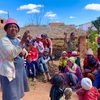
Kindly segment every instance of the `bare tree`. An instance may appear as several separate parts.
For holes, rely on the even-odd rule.
[[[27,24],[35,25],[39,26],[40,25],[48,25],[49,21],[49,19],[44,17],[44,12],[43,11],[39,13],[35,13],[31,14],[30,18],[28,19]]]

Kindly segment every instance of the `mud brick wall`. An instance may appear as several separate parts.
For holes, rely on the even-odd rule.
[[[79,42],[78,45],[78,49],[80,53],[81,58],[82,57],[85,57],[86,51],[86,36],[80,36],[78,42]]]

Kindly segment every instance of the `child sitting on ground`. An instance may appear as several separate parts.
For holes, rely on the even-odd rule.
[[[70,88],[65,88],[63,95],[60,99],[61,100],[67,100],[71,99],[72,93],[72,89]]]
[[[40,71],[43,73],[44,78],[44,82],[47,82],[47,80],[50,81],[51,79],[51,77],[49,73],[48,62],[50,59],[49,53],[49,49],[47,48],[45,48],[42,56],[38,58],[38,62],[37,60],[39,66],[38,66]]]
[[[89,48],[86,53],[86,59],[85,57],[83,65],[84,73],[84,77],[87,77],[91,79],[92,81],[93,83],[95,79],[98,72],[99,65],[99,61],[97,57],[95,55],[94,57],[93,50],[90,48]]]
[[[63,51],[59,60],[59,66],[58,67],[60,72],[64,73],[67,63],[67,58],[66,53],[68,52],[64,51]]]
[[[68,87],[72,88],[73,91],[76,91],[78,87],[79,88],[81,85],[81,81],[83,77],[82,72],[80,68],[75,62],[75,57],[70,57],[69,59],[68,57],[67,65],[64,73],[65,85]]]
[[[93,85],[92,87],[92,81],[88,78],[83,78],[81,82],[82,89],[81,87],[80,89],[76,91],[76,93],[78,96],[79,100],[98,100],[98,98],[100,95],[97,89],[97,87],[96,89]]]
[[[35,64],[33,64],[32,60],[32,56],[30,54],[30,52],[26,58],[26,71],[28,78],[31,77],[33,82],[36,82],[37,78],[36,80],[36,69]]]
[[[78,55],[77,51],[72,51],[72,54],[71,55],[76,58],[75,63],[81,68],[80,60],[79,53]]]

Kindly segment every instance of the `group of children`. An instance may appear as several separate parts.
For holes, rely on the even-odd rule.
[[[31,35],[28,39],[27,38],[25,50],[22,51],[24,52],[23,55],[20,57],[23,57],[25,60],[25,66],[28,79],[30,77],[31,77],[33,82],[36,82],[37,80],[36,78],[39,73],[42,73],[43,77],[43,81],[45,82],[50,81],[51,77],[49,73],[48,62],[48,61],[52,59],[51,58],[50,54],[52,53],[52,44],[51,40],[47,37],[47,34],[40,34],[42,35],[38,35],[37,34],[36,39],[33,39]],[[20,37],[17,38],[21,39]]]
[[[42,74],[44,77],[43,81],[45,82],[50,81],[52,85],[50,92],[50,96],[51,100],[67,100],[71,98],[72,92],[72,91],[76,91],[77,94],[79,98],[79,100],[97,100],[97,99],[100,95],[97,89],[100,85],[99,83],[100,83],[99,79],[100,73],[99,69],[100,69],[99,65],[99,61],[98,58],[93,55],[93,53],[92,49],[88,49],[86,56],[83,63],[83,67],[84,71],[83,72],[82,67],[80,63],[80,58],[78,53],[77,52],[77,51],[68,52],[64,51],[61,53],[61,57],[59,58],[59,62],[58,71],[56,74],[55,72],[52,78],[49,73],[49,68],[48,63],[51,59],[52,60],[50,56],[52,53],[52,44],[48,38],[44,38],[48,36],[46,34],[42,34],[41,36],[38,35],[34,41],[31,37],[26,41],[26,48],[25,55],[26,61],[25,65],[27,74],[28,77],[32,76],[32,81],[37,81],[36,77],[38,73],[42,73]],[[23,58],[23,55],[22,56]]]
[[[56,73],[52,78],[52,82],[51,80],[52,85],[50,93],[50,96],[51,100],[69,100],[71,98],[72,92],[73,90],[78,96],[79,100],[99,100],[100,98],[100,94],[98,90],[99,90],[100,84],[100,80],[99,78],[100,74],[99,67],[100,67],[98,58],[93,55],[93,52],[91,48],[90,47],[86,53],[86,56],[83,62],[83,71],[82,69],[82,65],[81,67],[79,55],[76,51],[74,51],[68,56],[66,51],[63,51],[59,60],[58,73]]]

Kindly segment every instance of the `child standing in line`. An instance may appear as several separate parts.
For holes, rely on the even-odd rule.
[[[98,98],[100,95],[100,94],[97,89],[97,87],[96,89],[93,85],[92,87],[92,81],[88,78],[83,78],[81,82],[82,89],[81,87],[80,89],[76,91],[76,93],[78,96],[79,100],[98,100]]]
[[[45,48],[42,56],[38,58],[38,62],[37,60],[39,67],[38,69],[43,73],[44,79],[43,81],[46,82],[48,81],[46,80],[50,81],[51,79],[51,77],[49,73],[48,62],[50,59],[49,53],[49,49],[47,48]]]
[[[66,53],[68,52],[64,51],[63,51],[59,60],[59,66],[58,67],[60,72],[63,73],[64,73],[67,63],[67,58]]]

